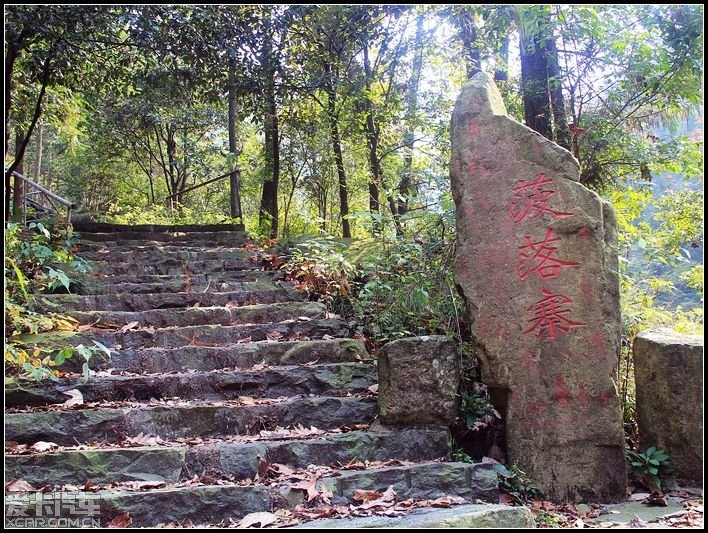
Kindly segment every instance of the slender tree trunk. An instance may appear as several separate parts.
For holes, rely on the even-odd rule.
[[[336,112],[336,95],[335,90],[330,79],[325,87],[328,99],[327,114],[329,120],[331,141],[334,153],[339,185],[340,208],[340,212],[342,219],[342,233],[344,238],[351,238],[351,232],[349,220],[346,218],[349,212],[347,182],[342,153],[340,135],[338,127]],[[326,65],[325,70],[326,74],[331,74],[331,65]]]
[[[380,211],[379,187],[382,182],[381,169],[378,159],[378,136],[373,113],[373,106],[371,100],[371,82],[372,75],[370,61],[368,53],[368,43],[365,42],[363,48],[364,70],[365,77],[364,77],[366,92],[364,105],[365,109],[365,130],[369,154],[369,167],[370,172],[368,188],[369,190],[369,208],[372,213]]]
[[[509,37],[502,37],[500,43],[497,55],[497,62],[494,75],[494,78],[497,83],[502,82],[504,83],[508,81],[508,69],[509,47]]]
[[[36,129],[36,154],[33,178],[36,183],[41,184],[41,172],[43,149],[43,127],[42,123],[39,123]],[[42,197],[40,202],[43,206],[46,203]]]
[[[422,13],[417,16],[417,22],[415,42],[415,56],[413,62],[413,68],[409,84],[409,91],[406,98],[407,109],[406,124],[406,129],[403,139],[405,150],[403,170],[398,188],[399,196],[397,208],[399,216],[405,214],[408,210],[408,198],[412,192],[412,176],[413,146],[415,137],[414,128],[414,118],[417,111],[417,105],[418,95],[422,65],[423,48],[422,44],[424,25],[424,16]]]
[[[16,222],[22,222],[24,218],[24,210],[25,182],[20,178],[15,175],[14,180],[12,204],[12,220]],[[24,145],[26,145],[23,133],[20,126],[18,126],[16,132],[15,141],[16,153]],[[23,174],[23,158],[17,159],[17,154],[16,157],[17,164],[15,167],[15,172],[19,174]]]
[[[568,125],[561,81],[561,77],[557,47],[555,40],[551,35],[546,40],[547,71],[549,82],[549,88],[553,119],[553,137],[555,142],[559,145],[569,150],[571,149],[571,135]]]
[[[263,230],[268,229],[268,233],[271,238],[276,238],[279,229],[277,196],[278,192],[280,168],[279,153],[279,136],[274,87],[270,85],[267,92],[267,107],[265,115],[265,143],[266,177],[263,186],[259,218],[259,225]]]
[[[228,120],[229,150],[234,157],[233,166],[230,176],[230,214],[232,218],[238,218],[242,220],[242,213],[240,191],[240,171],[236,168],[237,144],[237,134],[236,130],[237,118],[237,93],[235,83],[235,60],[230,57],[229,63]]]
[[[474,7],[470,5],[459,6],[459,11],[455,17],[455,21],[459,29],[461,38],[463,42],[466,63],[467,77],[469,79],[481,71],[481,58],[478,44],[477,43],[477,30],[474,20],[475,16]]]
[[[548,84],[548,78],[547,63],[544,49],[541,45],[541,30],[537,27],[531,27],[530,23],[524,23],[524,17],[528,16],[525,10],[521,10],[522,26],[520,43],[521,61],[521,77],[522,95],[524,106],[524,116],[526,125],[552,141],[552,118]]]

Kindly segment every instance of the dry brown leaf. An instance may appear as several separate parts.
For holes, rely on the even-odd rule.
[[[247,515],[240,520],[237,524],[236,528],[248,528],[256,525],[261,528],[274,523],[278,520],[278,516],[269,512],[255,512]]]
[[[356,508],[361,510],[365,509],[369,509],[378,507],[383,508],[391,507],[395,503],[396,493],[393,488],[393,486],[389,486],[387,490],[381,495],[381,497],[363,504]]]
[[[227,308],[234,308],[239,307],[239,303],[236,301],[230,301],[225,304],[226,309]]]
[[[119,329],[119,332],[126,332],[132,329],[134,329],[139,325],[139,321],[133,321],[126,324]]]
[[[313,319],[310,317],[304,316],[300,316],[296,318],[301,321],[310,321]]]
[[[664,507],[668,506],[667,498],[666,495],[656,493],[651,495],[642,502],[643,504],[651,506],[657,506]]]
[[[356,489],[352,495],[352,499],[366,503],[367,502],[375,500],[381,497],[383,495],[377,491]]]
[[[378,384],[375,384],[368,387],[369,392],[376,394],[378,394],[379,386]]]
[[[64,395],[69,396],[69,399],[62,404],[63,407],[70,407],[76,405],[81,405],[85,402],[82,393],[77,389],[73,389],[68,391],[63,392]]]
[[[294,469],[287,465],[276,463],[270,465],[272,471],[278,475],[286,476],[290,476],[294,473]]]
[[[258,481],[263,480],[267,478],[270,467],[270,463],[265,459],[259,455],[257,457],[258,460],[257,471],[253,481]]]
[[[59,447],[58,444],[51,442],[39,441],[28,448],[34,452],[41,453],[49,451]]]
[[[33,492],[37,490],[30,484],[24,480],[20,479],[16,480],[13,480],[5,485],[5,492]]]
[[[266,333],[266,336],[267,340],[272,341],[277,341],[283,338],[283,334],[277,331],[274,331]]]
[[[129,515],[129,513],[125,513],[115,517],[106,527],[111,528],[126,528],[132,524],[132,520]]]
[[[430,501],[429,505],[433,507],[449,507],[453,505],[457,505],[461,504],[466,503],[466,500],[461,497],[447,495]]]
[[[255,399],[253,397],[247,396],[240,396],[238,399],[240,404],[243,405],[256,405]]]
[[[89,492],[96,492],[100,490],[101,488],[100,486],[94,483],[90,480],[87,480],[83,486],[82,485],[81,490]]]
[[[512,504],[516,502],[516,499],[512,496],[510,494],[501,492],[499,495],[499,504]]]

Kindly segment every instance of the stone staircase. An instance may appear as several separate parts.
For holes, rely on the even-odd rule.
[[[322,303],[310,302],[277,272],[265,269],[261,256],[238,227],[129,227],[94,225],[78,229],[82,238],[77,255],[91,261],[93,272],[80,277],[74,293],[37,296],[37,308],[73,316],[82,326],[78,333],[45,335],[43,343],[92,346],[94,339],[111,349],[111,358],[91,357],[92,376],[86,384],[79,384],[82,359],[76,355],[61,368],[76,372],[56,382],[6,386],[6,481],[23,480],[44,493],[6,493],[6,505],[14,505],[16,516],[34,516],[40,501],[96,501],[91,516],[105,524],[127,512],[134,527],[173,523],[228,524],[254,512],[315,506],[326,500],[338,505],[361,504],[353,499],[356,490],[395,490],[397,500],[432,499],[447,496],[498,501],[497,480],[492,465],[441,462],[448,453],[448,430],[443,427],[385,428],[377,420],[377,366],[343,319],[328,314]],[[57,506],[62,517],[76,520],[78,504]],[[84,404],[65,405],[70,390],[79,390]]]

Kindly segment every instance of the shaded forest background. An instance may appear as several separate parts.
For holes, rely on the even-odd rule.
[[[516,6],[273,6],[72,6],[8,5],[5,9],[5,215],[21,209],[10,193],[23,185],[11,176],[15,169],[74,202],[98,220],[125,223],[206,223],[242,221],[250,233],[266,238],[286,238],[309,234],[375,239],[400,258],[412,253],[418,261],[454,242],[454,209],[449,186],[449,117],[463,81],[482,69],[495,77],[511,115],[572,152],[581,163],[582,182],[613,202],[619,220],[625,330],[629,338],[646,325],[667,324],[688,331],[702,331],[703,252],[703,133],[702,115],[703,7],[698,5]],[[311,259],[344,271],[359,268],[333,244],[311,251]],[[381,268],[370,294],[386,290],[382,276],[397,272]],[[420,295],[422,307],[430,304],[432,289]]]

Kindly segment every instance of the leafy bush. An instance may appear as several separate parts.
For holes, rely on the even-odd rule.
[[[24,343],[22,334],[35,334],[53,331],[72,331],[77,329],[78,323],[72,318],[53,313],[41,314],[31,310],[33,294],[42,291],[52,292],[56,290],[70,291],[72,281],[67,273],[89,271],[88,263],[73,255],[73,234],[71,228],[54,227],[41,222],[32,222],[24,233],[19,224],[9,224],[5,234],[5,247],[6,251],[4,297],[5,309],[5,356],[8,374],[36,380],[48,378],[55,379],[58,374],[57,367],[79,349],[69,346],[52,356],[53,351],[43,347]],[[96,351],[109,351],[106,347],[97,345],[88,349],[92,353]]]
[[[674,467],[669,458],[668,454],[662,450],[658,450],[653,446],[642,452],[638,452],[630,450],[626,451],[627,460],[635,476],[649,489],[655,491],[661,491],[661,477],[674,471]]]

